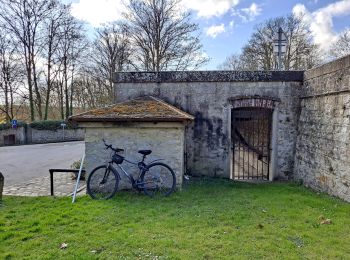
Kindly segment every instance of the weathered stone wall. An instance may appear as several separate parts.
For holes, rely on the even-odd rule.
[[[15,135],[16,144],[25,144],[26,140],[26,135],[25,128],[23,127],[19,127],[15,129],[9,128],[11,129],[1,130],[0,131],[0,146],[4,146],[4,136],[11,135]]]
[[[81,126],[86,128],[85,140],[86,166],[86,170],[90,173],[96,167],[107,162],[110,158],[111,151],[105,149],[102,139],[116,147],[126,149],[122,155],[132,161],[138,162],[142,159],[142,155],[137,152],[141,149],[149,149],[153,151],[152,154],[148,155],[145,162],[147,163],[157,159],[165,159],[161,162],[167,163],[174,171],[176,176],[177,187],[181,187],[184,167],[184,126],[180,123],[118,123],[113,124],[91,123],[81,123]],[[136,178],[138,173],[138,168],[125,162],[122,166]],[[120,171],[120,175],[122,179],[119,185],[120,189],[130,188],[130,185],[124,174]]]
[[[28,128],[28,138],[27,136],[28,143],[45,143],[56,142],[73,141],[84,140],[84,129],[75,129],[61,130],[63,129],[55,130],[39,130],[31,128]]]
[[[295,178],[303,180],[304,184],[317,190],[324,191],[344,199],[350,201],[350,56],[346,57],[305,72],[305,81],[302,93],[301,112],[299,124],[299,133],[297,141],[295,160]]]
[[[64,130],[64,134],[62,129],[56,130],[39,130],[31,128],[28,125],[27,129],[24,127],[20,127],[16,129],[8,129],[0,131],[0,146],[4,146],[4,136],[7,135],[14,134],[16,137],[16,144],[46,143],[55,142],[75,141],[84,140],[84,129],[74,129]]]
[[[143,95],[153,95],[195,116],[195,122],[187,127],[185,141],[186,145],[185,156],[187,174],[230,177],[231,163],[231,108],[230,99],[239,96],[265,96],[280,100],[276,108],[277,112],[276,133],[276,150],[277,157],[275,178],[286,178],[291,175],[293,171],[295,142],[296,138],[299,107],[299,96],[303,73],[299,72],[175,72],[164,72],[160,73],[116,73],[115,78],[115,102],[123,101]]]

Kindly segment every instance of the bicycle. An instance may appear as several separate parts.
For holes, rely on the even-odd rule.
[[[117,191],[119,182],[121,180],[118,170],[112,165],[115,164],[121,170],[130,182],[133,188],[139,191],[143,191],[147,195],[153,197],[157,195],[169,196],[175,189],[176,185],[176,179],[175,174],[171,167],[164,163],[158,162],[163,159],[160,159],[152,161],[148,164],[145,163],[146,156],[153,152],[150,150],[139,150],[138,152],[143,156],[141,161],[137,162],[133,162],[118,154],[124,151],[124,149],[114,148],[103,139],[104,144],[107,150],[112,150],[111,159],[107,164],[96,167],[90,174],[87,181],[87,193],[94,199],[109,199],[113,197]],[[124,169],[121,165],[124,161],[130,164],[137,166],[139,170],[138,175],[136,179]]]

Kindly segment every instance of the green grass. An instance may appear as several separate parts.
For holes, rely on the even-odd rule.
[[[247,259],[265,258],[276,259],[348,259],[350,255],[350,204],[341,201],[323,194],[317,194],[297,185],[285,183],[262,184],[258,185],[217,180],[204,180],[185,186],[182,192],[178,192],[169,198],[155,199],[129,192],[118,193],[114,200],[102,201],[94,201],[86,196],[79,198],[76,204],[72,204],[70,198],[53,198],[47,197],[35,198],[5,197],[0,209],[0,259],[179,259]],[[320,225],[320,216],[331,219],[332,225]],[[67,249],[59,249],[60,243],[68,243]]]

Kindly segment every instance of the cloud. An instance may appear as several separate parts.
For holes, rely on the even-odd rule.
[[[246,14],[246,16],[249,21],[253,20],[256,16],[260,15],[260,14],[262,10],[256,3],[252,3],[248,8],[242,8],[241,11]]]
[[[207,27],[206,35],[212,37],[212,38],[216,38],[219,34],[223,33],[227,30],[225,30],[225,26],[223,23],[219,25],[214,25],[208,28]]]
[[[257,4],[253,2],[250,6],[246,8],[242,8],[238,10],[233,10],[233,15],[240,17],[244,22],[252,21],[256,18],[255,17],[261,14],[262,8]]]
[[[320,46],[323,51],[328,51],[332,44],[335,43],[338,38],[338,34],[334,31],[333,26],[333,18],[336,17],[350,14],[350,0],[343,0],[328,5],[313,12],[309,12],[303,4],[298,4],[293,7],[293,14],[297,17],[301,17],[309,26],[314,42]]]
[[[223,15],[236,6],[239,2],[239,0],[183,0],[182,3],[185,8],[191,10],[195,11],[199,17],[208,18],[215,16],[219,16]]]
[[[83,20],[88,22],[94,26],[98,26],[104,23],[110,22],[122,19],[122,13],[126,10],[123,4],[123,0],[81,0],[76,3],[72,3],[72,15],[79,19]]]
[[[92,26],[98,26],[104,23],[115,21],[122,19],[122,13],[126,11],[123,3],[128,3],[128,0],[79,0],[76,2],[72,3],[72,14],[79,19],[89,22]],[[180,6],[183,11],[191,10],[195,12],[198,17],[205,18],[218,17],[223,15],[234,8],[238,4],[240,0],[181,0]]]

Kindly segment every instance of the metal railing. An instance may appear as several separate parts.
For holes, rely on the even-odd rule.
[[[53,174],[56,172],[58,172],[63,173],[61,172],[68,173],[76,173],[78,176],[79,170],[80,169],[49,169],[50,177],[50,195],[53,196],[54,196],[54,189]],[[82,170],[80,171],[85,173],[85,170]]]

